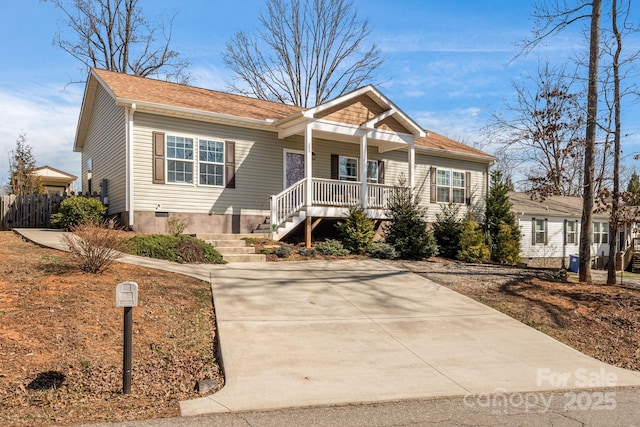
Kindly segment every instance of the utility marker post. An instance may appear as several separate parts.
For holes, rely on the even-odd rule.
[[[138,284],[134,282],[124,282],[117,285],[116,290],[116,307],[124,307],[123,359],[123,394],[131,394],[131,367],[132,345],[132,308],[137,306],[138,296]]]

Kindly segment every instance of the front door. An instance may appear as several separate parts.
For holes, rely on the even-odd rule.
[[[300,151],[296,151],[284,150],[284,188],[288,188],[295,183],[301,180],[305,177],[304,153]]]

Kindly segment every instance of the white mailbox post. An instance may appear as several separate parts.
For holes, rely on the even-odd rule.
[[[124,307],[124,319],[123,371],[123,394],[129,394],[131,391],[131,361],[132,339],[132,308],[137,306],[138,300],[138,284],[134,282],[124,282],[117,285],[116,290],[116,307]]]

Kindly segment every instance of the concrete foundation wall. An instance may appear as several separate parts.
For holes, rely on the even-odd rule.
[[[183,233],[189,234],[204,233],[223,233],[227,234],[236,233],[250,233],[260,224],[264,222],[265,216],[261,215],[219,214],[185,213],[163,212],[136,212],[134,216],[134,231],[142,233],[167,233],[167,222],[169,218],[176,218],[188,224]]]

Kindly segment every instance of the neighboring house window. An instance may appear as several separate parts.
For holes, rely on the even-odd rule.
[[[193,183],[194,150],[193,149],[194,139],[169,135],[167,135],[167,181],[173,183]]]
[[[577,244],[577,221],[567,221],[566,224],[566,244]]]
[[[378,183],[378,161],[373,161],[369,160],[368,162],[367,160],[367,181],[370,183]]]
[[[447,203],[451,201],[454,203],[463,204],[466,202],[466,177],[464,172],[445,170],[437,169],[436,186],[436,190],[437,194],[436,199],[437,202]]]
[[[608,244],[608,232],[609,226],[608,222],[593,222],[593,242],[596,244]]]
[[[547,245],[547,221],[544,219],[536,219],[532,219],[534,227],[533,232],[534,233],[533,238],[533,244],[542,244]]]
[[[358,161],[356,158],[344,157],[341,156],[339,159],[339,175],[338,179],[348,181],[358,181]]]
[[[214,141],[201,139],[199,142],[199,184],[203,185],[222,186],[224,181],[223,179],[224,163],[224,143],[219,141]]]

